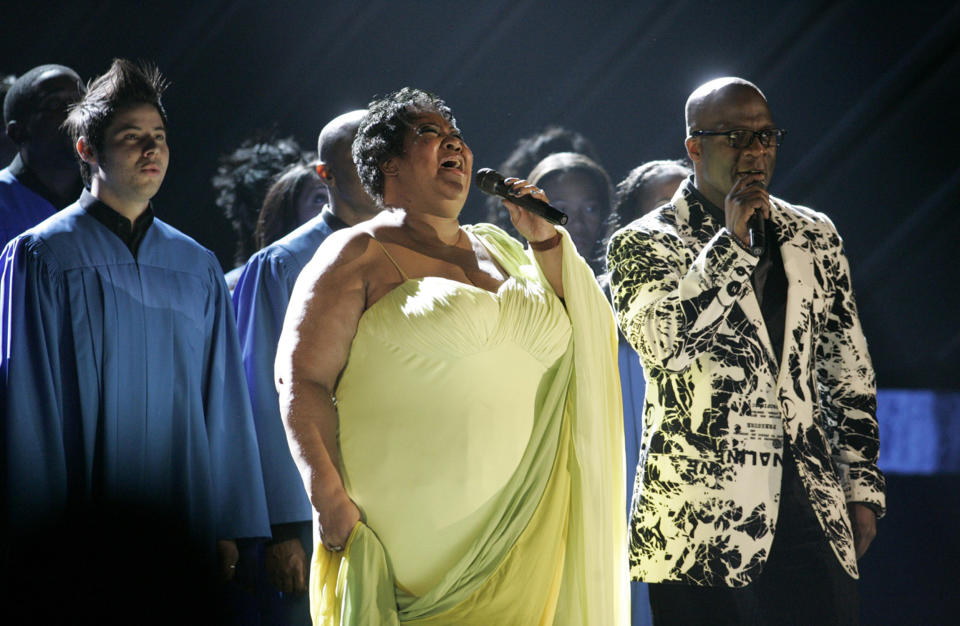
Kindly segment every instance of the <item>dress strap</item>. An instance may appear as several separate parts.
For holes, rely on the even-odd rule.
[[[400,274],[404,281],[409,280],[408,276],[394,258],[387,250],[384,245],[380,242],[374,237],[373,239],[381,249],[389,260],[393,264]]]

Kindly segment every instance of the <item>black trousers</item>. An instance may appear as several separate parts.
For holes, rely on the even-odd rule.
[[[771,551],[761,574],[750,584],[744,588],[708,587],[662,583],[648,585],[653,623],[657,626],[680,624],[795,625],[859,625],[859,594],[857,581],[849,576],[837,560],[816,518],[799,478],[789,446],[785,446],[780,509]]]

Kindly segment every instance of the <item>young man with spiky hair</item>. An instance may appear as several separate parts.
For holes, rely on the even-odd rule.
[[[109,71],[89,84],[86,95],[71,110],[65,124],[74,139],[86,188],[75,203],[11,241],[3,252],[0,402],[8,517],[14,532],[90,509],[119,506],[153,512],[185,527],[212,555],[215,539],[224,576],[230,577],[238,557],[233,538],[269,535],[259,459],[233,315],[220,267],[213,255],[190,238],[155,217],[151,202],[165,176],[169,157],[166,114],[160,99],[166,83],[155,68],[115,59]]]

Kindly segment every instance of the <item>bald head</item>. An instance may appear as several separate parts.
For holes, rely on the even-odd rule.
[[[753,84],[741,78],[725,77],[710,81],[699,87],[689,96],[686,105],[687,136],[685,143],[688,155],[694,167],[694,185],[716,206],[721,207],[737,179],[743,176],[761,174],[764,186],[768,186],[773,174],[777,153],[777,144],[766,145],[754,139],[759,132],[776,129],[767,101],[762,92]],[[732,131],[749,131],[750,144],[738,147],[726,133]],[[695,136],[696,131],[704,132]]]
[[[6,94],[3,104],[4,123],[8,124],[12,121],[19,121],[23,122],[39,109],[46,92],[60,87],[73,94],[72,101],[76,101],[82,94],[82,83],[78,74],[71,68],[56,64],[48,64],[35,67],[25,73],[13,82]]]
[[[319,163],[317,170],[324,184],[328,187],[331,211],[347,223],[352,225],[366,219],[379,212],[379,208],[364,190],[360,181],[352,156],[352,145],[358,129],[367,112],[364,108],[339,115],[324,126],[318,138],[318,157]]]
[[[690,94],[686,102],[685,113],[687,134],[694,130],[712,128],[715,123],[717,111],[723,109],[733,99],[742,97],[748,93],[759,96],[765,103],[765,97],[758,87],[752,83],[744,79],[736,77],[722,77],[710,81],[700,86]]]
[[[326,124],[321,131],[318,140],[317,148],[320,161],[337,165],[345,158],[352,163],[351,149],[353,140],[361,122],[366,113],[366,109],[359,109],[338,116]]]
[[[62,126],[67,117],[69,107],[79,101],[84,90],[80,77],[73,69],[62,65],[48,64],[33,68],[14,81],[4,99],[3,108],[6,134],[16,146],[19,156],[28,169],[41,180],[46,187],[62,198],[74,199],[79,192],[80,180],[74,145],[69,134]]]

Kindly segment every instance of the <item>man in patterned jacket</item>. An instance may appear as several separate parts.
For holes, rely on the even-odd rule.
[[[608,252],[614,303],[622,331],[639,354],[648,378],[640,455],[631,511],[631,576],[648,582],[655,623],[857,623],[859,612],[857,560],[870,544],[885,506],[884,479],[877,467],[878,443],[874,374],[854,302],[849,269],[837,231],[826,215],[776,199],[767,190],[784,132],[774,125],[765,97],[755,85],[738,78],[719,78],[696,89],[686,102],[687,150],[695,175],[682,184],[670,202],[614,234]],[[767,241],[760,255],[752,252],[749,223]],[[756,212],[764,221],[750,221]]]

